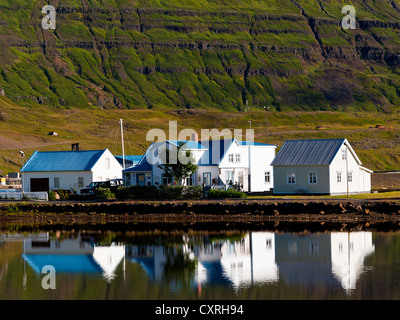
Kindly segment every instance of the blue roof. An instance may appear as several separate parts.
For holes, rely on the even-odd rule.
[[[125,172],[151,172],[152,170],[152,165],[148,163],[147,158],[148,157],[143,156],[139,163],[131,167],[124,170],[122,171]]]
[[[285,142],[274,159],[271,164],[272,166],[285,165],[330,165],[340,148],[346,140],[344,139],[314,139],[312,140],[289,140]]]
[[[180,143],[186,145],[186,148],[189,149],[204,149],[203,145],[199,142],[198,142],[191,140],[187,141],[181,140],[168,140],[165,142],[172,144],[176,146],[179,146]]]
[[[54,267],[57,273],[97,273],[102,272],[101,267],[96,263],[92,255],[73,255],[65,254],[67,255],[57,254],[22,254],[24,259],[32,268],[36,273],[41,273],[42,268],[47,265],[50,265]]]
[[[66,151],[44,152],[40,152],[36,151],[29,159],[22,168],[20,172],[39,172],[72,171],[90,171],[107,149],[103,150],[83,151]]]
[[[136,164],[139,163],[143,156],[144,155],[125,155],[124,158],[126,160],[132,162],[132,164]],[[120,159],[121,159],[122,161],[123,157],[122,155],[119,155],[115,156],[115,158]]]

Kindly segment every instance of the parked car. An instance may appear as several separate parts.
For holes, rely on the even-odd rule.
[[[90,183],[86,188],[84,188],[80,189],[80,194],[84,196],[87,196],[94,195],[96,189],[101,188],[107,188],[111,190],[113,192],[115,192],[117,188],[123,186],[124,184],[124,180],[122,179],[111,179],[113,180],[103,181],[99,181]]]

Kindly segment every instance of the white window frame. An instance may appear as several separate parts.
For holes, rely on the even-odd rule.
[[[352,183],[353,181],[353,172],[351,171],[348,172],[348,177],[347,178],[349,183]]]
[[[193,186],[194,184],[195,178],[194,180],[194,175],[195,174],[191,175],[185,179],[185,185],[188,186]]]
[[[313,185],[318,184],[318,176],[317,172],[309,172],[308,175],[308,184],[309,184]],[[315,179],[313,178],[312,179],[312,175],[315,175]],[[315,182],[313,181],[315,180]]]
[[[342,183],[342,173],[341,171],[337,171],[336,174],[336,179],[337,177],[336,182],[338,183]]]
[[[269,171],[265,171],[264,174],[264,183],[266,184],[270,184],[271,182],[271,172]]]
[[[347,160],[347,149],[342,149],[342,159],[343,161]]]
[[[296,173],[294,172],[288,172],[287,175],[287,184],[291,185],[295,185],[296,183]]]
[[[84,177],[78,177],[78,188],[84,188],[85,186],[84,181]]]
[[[54,189],[59,189],[60,187],[60,178],[58,177],[54,177]],[[57,184],[56,182],[57,180]]]
[[[241,161],[241,155],[242,154],[238,153],[236,154],[235,155],[235,163],[240,163]]]
[[[230,182],[231,180],[233,185],[234,181],[234,171],[225,171],[225,183],[227,186]],[[229,179],[230,178],[232,179]]]
[[[234,154],[228,154],[228,162],[230,163],[234,163]]]

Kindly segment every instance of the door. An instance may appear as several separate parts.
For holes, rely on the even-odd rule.
[[[210,172],[207,172],[203,173],[203,182],[205,185],[206,186],[211,186],[211,174]]]
[[[49,178],[32,178],[30,179],[30,183],[31,187],[30,188],[31,192],[48,192],[49,190]]]
[[[137,174],[137,185],[142,186],[146,185],[145,184],[145,174]]]

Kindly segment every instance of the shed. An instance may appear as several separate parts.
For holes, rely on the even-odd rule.
[[[37,192],[61,189],[68,190],[77,190],[86,186],[94,181],[104,181],[112,179],[122,178],[122,167],[109,150],[73,151],[35,152],[24,165],[21,170],[23,188],[24,192]]]
[[[327,194],[336,195],[366,193],[371,192],[371,175],[372,171],[363,167],[361,162],[351,146],[347,139],[315,139],[311,140],[290,140],[285,142],[272,163],[274,174],[274,194],[297,194],[301,193],[310,194]]]

